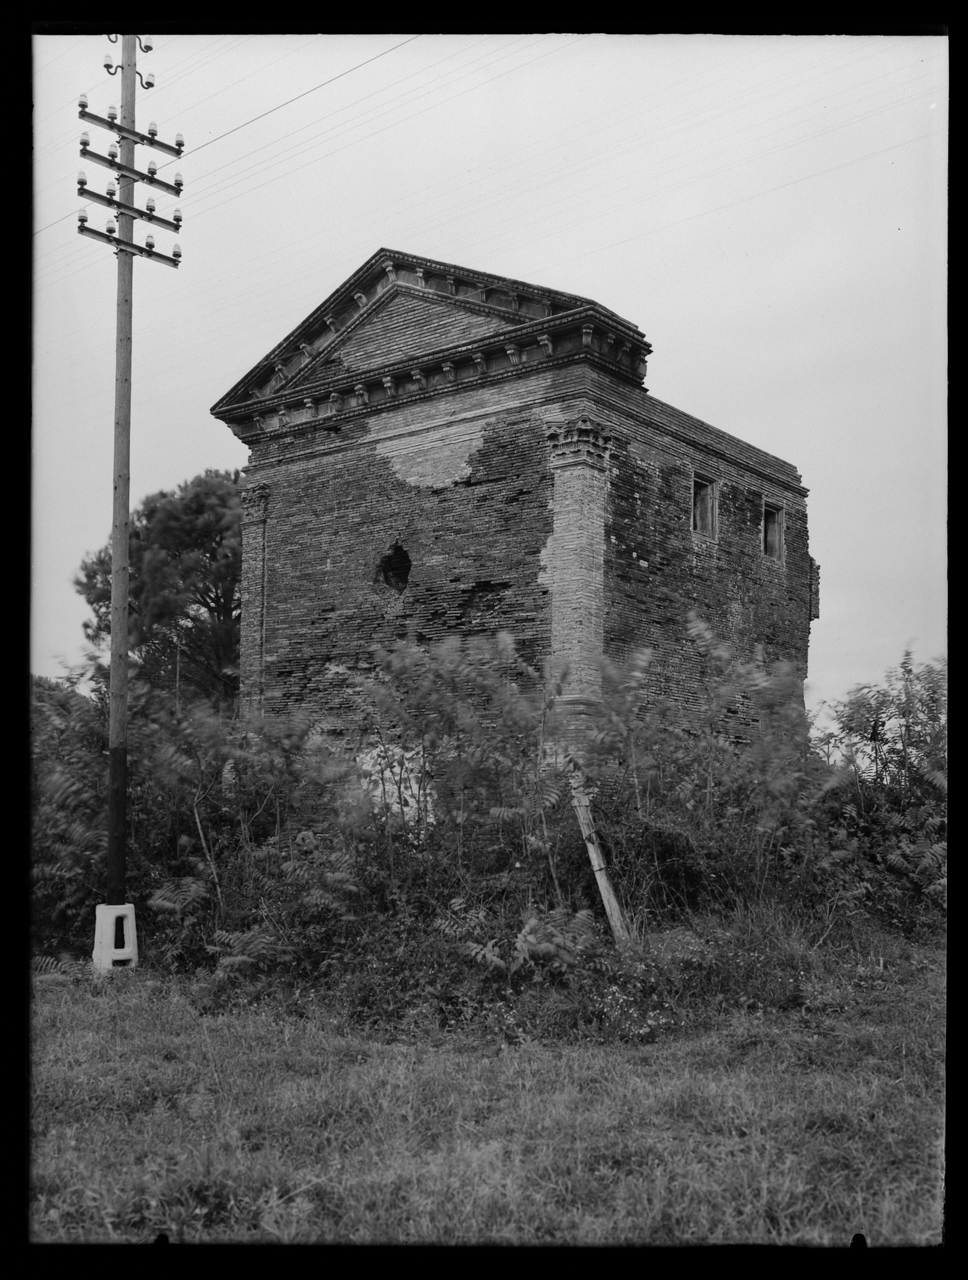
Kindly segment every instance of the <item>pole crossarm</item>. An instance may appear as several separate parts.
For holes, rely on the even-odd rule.
[[[132,167],[98,154],[83,146],[80,150],[80,155],[82,159],[91,161],[102,166],[110,169],[122,177],[137,181],[143,182],[178,197],[182,195],[182,187],[169,184],[151,174],[142,172]]]
[[[177,268],[180,264],[180,260],[160,253],[157,251],[119,238],[82,225],[77,228],[78,234],[93,238],[103,243],[113,246],[116,250],[130,254],[141,256]]]
[[[183,223],[171,221],[149,211],[141,210],[136,207],[89,190],[84,185],[78,185],[78,195],[106,207],[114,209],[129,216],[135,217],[177,233],[182,229]]]
[[[162,142],[153,136],[122,125],[117,122],[97,115],[82,108],[79,112],[79,118],[115,133],[121,138],[125,138],[144,145],[152,147],[176,158],[180,158],[183,154],[182,147]]]

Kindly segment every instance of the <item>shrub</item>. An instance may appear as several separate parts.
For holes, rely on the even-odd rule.
[[[903,665],[883,690],[855,691],[819,751],[810,738],[798,682],[788,667],[739,662],[694,618],[689,629],[710,673],[702,711],[688,725],[647,695],[649,655],[641,653],[626,672],[606,666],[591,751],[579,767],[566,748],[558,707],[566,674],[538,673],[521,660],[509,636],[448,641],[428,651],[407,643],[377,653],[358,763],[326,744],[307,720],[230,719],[135,682],[130,714],[129,881],[143,955],[171,970],[211,970],[206,1000],[251,997],[288,983],[318,985],[341,1014],[372,1027],[489,1027],[512,1039],[529,1034],[648,1040],[704,1004],[777,1006],[793,996],[812,947],[863,912],[905,932],[934,926],[942,915],[945,888],[944,689],[938,670]],[[35,938],[41,949],[86,951],[103,878],[105,777],[103,708],[68,689],[36,686],[34,711]],[[615,951],[605,937],[599,892],[571,800],[577,782],[588,794],[614,886],[637,944]],[[654,942],[672,927],[695,942],[666,956]]]

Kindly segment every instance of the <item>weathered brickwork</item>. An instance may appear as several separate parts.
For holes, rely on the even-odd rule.
[[[808,555],[805,492],[793,467],[649,396],[641,383],[650,346],[635,327],[591,301],[411,256],[380,251],[212,409],[251,449],[244,506],[242,681],[245,699],[268,714],[304,709],[331,727],[352,733],[359,716],[353,676],[372,668],[372,648],[411,635],[424,645],[447,636],[511,631],[526,659],[569,664],[568,695],[578,704],[599,692],[601,655],[620,661],[644,646],[653,649],[652,690],[687,710],[698,701],[703,672],[686,638],[687,613],[694,611],[742,655],[789,660],[805,676],[810,620],[818,615],[819,572]]]

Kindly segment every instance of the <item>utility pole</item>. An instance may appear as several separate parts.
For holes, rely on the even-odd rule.
[[[133,240],[135,218],[178,233],[183,217],[176,208],[172,221],[156,216],[154,199],[149,195],[144,211],[134,205],[135,182],[141,182],[178,197],[184,182],[176,173],[173,186],[157,178],[157,165],[151,160],[145,173],[135,168],[135,145],[144,145],[179,158],[185,142],[178,133],[174,146],[159,141],[154,123],[145,135],[136,131],[136,94],[138,79],[146,90],[154,86],[153,74],[142,79],[135,65],[138,46],[146,53],[153,47],[150,36],[122,35],[121,67],[114,67],[109,53],[103,63],[108,74],[121,73],[121,114],[109,106],[106,119],[88,111],[87,97],[79,98],[79,118],[117,134],[119,143],[109,145],[107,157],[90,150],[89,134],[81,133],[81,157],[116,172],[118,180],[117,200],[113,182],[108,183],[106,196],[88,190],[85,172],[78,174],[78,195],[118,212],[117,229],[110,219],[105,234],[88,227],[86,210],[79,214],[78,233],[114,247],[118,262],[116,321],[116,370],[113,481],[111,638],[109,717],[109,787],[107,869],[107,903],[96,908],[94,968],[134,967],[138,963],[134,905],[126,903],[128,606],[129,590],[129,511],[133,282],[134,257],[139,256],[177,268],[182,254],[176,243],[170,257],[155,251],[153,235],[147,235],[144,247]]]

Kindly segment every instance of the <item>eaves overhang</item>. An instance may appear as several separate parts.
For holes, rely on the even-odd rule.
[[[388,249],[379,250],[265,356],[216,403],[210,412],[221,418],[225,410],[255,390],[269,395],[300,374],[305,366],[325,359],[326,350],[363,321],[388,292],[412,292],[444,302],[449,301],[481,314],[488,314],[507,325],[515,326],[535,320],[550,320],[563,313],[591,305],[618,326],[639,333],[629,322],[590,299],[499,276]]]
[[[310,376],[267,396],[250,395],[249,399],[212,411],[247,443],[279,433],[290,434],[301,427],[339,430],[346,419],[365,413],[393,408],[401,402],[449,394],[462,389],[530,375],[577,361],[589,361],[623,381],[641,387],[652,348],[641,332],[594,303],[541,320],[503,328],[488,336],[352,371],[337,369],[315,379]]]

